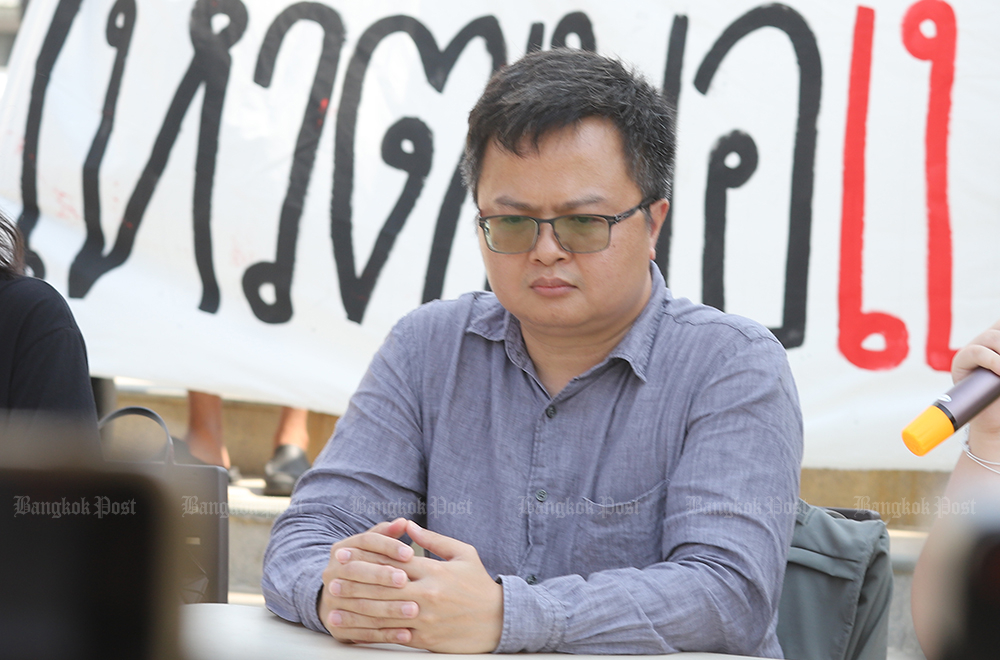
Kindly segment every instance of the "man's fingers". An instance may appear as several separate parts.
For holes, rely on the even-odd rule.
[[[421,547],[426,549],[445,560],[452,560],[467,553],[472,548],[468,544],[423,528],[413,521],[408,521],[406,532],[414,542]]]
[[[331,628],[331,634],[340,641],[347,643],[384,643],[407,644],[412,640],[412,633],[409,629],[403,628],[372,629],[362,628],[353,629],[337,628]]]
[[[347,563],[340,567],[335,576],[343,580],[386,587],[398,588],[404,586],[408,581],[407,574],[399,568],[370,562],[354,560]],[[336,581],[331,579],[328,589]]]
[[[404,643],[396,639],[390,639],[372,638],[370,633],[377,632],[408,630],[407,626],[412,624],[412,619],[373,617],[341,609],[334,609],[327,614],[323,623],[334,636],[340,639],[348,639],[354,641],[386,641]],[[358,631],[368,631],[359,637]]]
[[[420,609],[416,602],[398,600],[392,601],[357,598],[333,598],[331,602],[331,611],[328,619],[332,625],[351,627],[398,627],[409,625],[407,621],[414,619],[419,613]],[[338,617],[341,623],[335,623]],[[333,615],[337,616],[331,619]]]
[[[389,559],[404,562],[413,557],[413,549],[409,546],[395,538],[373,531],[369,531],[346,539],[333,545],[331,549],[331,555],[342,563],[360,558],[358,555],[344,554],[345,552],[354,553],[361,551]],[[390,531],[397,531],[394,529],[386,528]],[[365,560],[372,561],[371,557]]]
[[[373,527],[368,531],[377,533],[397,539],[401,537],[405,532],[408,520],[404,518],[398,518],[392,521],[380,522]]]
[[[336,598],[365,599],[383,601],[398,601],[403,598],[397,588],[353,581],[345,579],[333,579],[327,586],[328,593]]]
[[[359,548],[343,547],[333,551],[332,556],[333,561],[339,564],[344,565],[353,562],[364,562],[389,566],[404,569],[409,562],[405,562],[389,557],[385,555],[363,550]]]

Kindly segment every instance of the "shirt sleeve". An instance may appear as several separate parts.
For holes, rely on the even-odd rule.
[[[15,346],[9,386],[9,405],[10,409],[44,411],[80,419],[89,423],[96,429],[96,411],[90,379],[86,349],[83,337],[67,304],[55,290],[42,281],[28,281],[26,288],[30,293],[30,308],[25,315]]]
[[[342,418],[338,421],[333,437],[295,487],[289,508],[275,521],[264,557],[262,587],[267,607],[277,615],[320,632],[327,632],[317,614],[317,601],[322,585],[321,574],[329,562],[331,546],[340,540],[362,532],[383,521],[404,517],[425,525],[425,477],[421,447],[420,409],[409,372],[415,362],[410,349],[408,323],[406,318],[395,327],[374,358]]]
[[[667,487],[661,562],[644,568],[624,568],[597,572],[588,576],[565,575],[530,585],[517,576],[501,576],[504,593],[504,628],[497,652],[643,653],[659,654],[694,650],[773,657],[782,657],[775,632],[780,593],[795,516],[802,449],[802,424],[796,391],[783,348],[771,337],[746,343],[706,369],[706,380],[694,397],[680,461]]]
[[[12,410],[20,429],[8,438],[9,448],[16,444],[29,449],[31,455],[42,456],[54,451],[68,460],[100,461],[102,457],[97,417],[84,338],[66,302],[58,292],[43,280],[23,276],[6,284],[0,298],[0,354],[0,379],[7,379],[0,386],[0,422],[6,417],[5,409]],[[67,430],[52,433],[65,425]]]

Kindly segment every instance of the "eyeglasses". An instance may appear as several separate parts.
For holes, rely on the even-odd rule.
[[[519,215],[497,215],[478,218],[478,224],[483,230],[488,248],[494,252],[504,254],[516,254],[532,251],[537,241],[541,224],[551,224],[557,242],[564,251],[572,253],[592,253],[602,251],[609,246],[612,226],[628,218],[640,210],[647,212],[652,199],[616,215],[580,214],[567,215],[549,219],[543,219]]]

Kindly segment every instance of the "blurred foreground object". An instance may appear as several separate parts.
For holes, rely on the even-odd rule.
[[[109,468],[100,462],[68,459],[77,440],[72,426],[55,424],[46,432],[35,418],[29,426],[6,420],[0,422],[0,498],[13,512],[0,518],[0,579],[4,596],[0,601],[0,657],[37,660],[87,658],[177,658],[177,613],[179,605],[168,499],[162,484],[150,476]],[[37,448],[33,457],[24,447]]]
[[[919,594],[924,611],[918,622],[923,629],[920,641],[928,660],[995,660],[1000,654],[1000,561],[1000,500],[995,489],[977,491],[953,502],[961,505],[965,515],[949,515],[940,519],[934,532],[939,540],[930,552],[926,545],[920,568],[925,575],[926,585]]]

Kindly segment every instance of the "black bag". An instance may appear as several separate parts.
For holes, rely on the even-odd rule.
[[[167,511],[178,534],[178,558],[181,600],[185,603],[228,603],[228,568],[229,540],[228,511],[228,473],[224,468],[216,466],[175,463],[173,441],[166,424],[156,412],[144,407],[131,406],[116,410],[102,419],[98,425],[102,431],[113,421],[124,416],[137,415],[155,421],[163,430],[166,442],[163,462],[148,461],[127,463],[130,469],[155,476],[167,485],[170,500]]]

